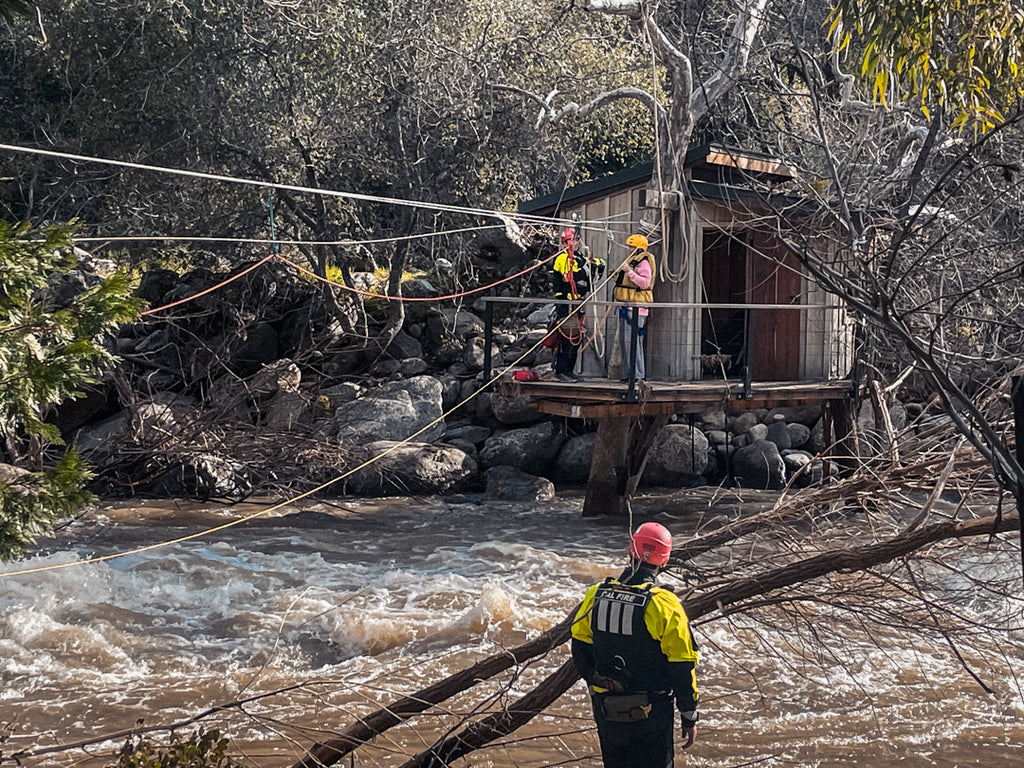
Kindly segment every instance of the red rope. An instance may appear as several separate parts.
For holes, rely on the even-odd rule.
[[[143,316],[158,312],[186,303],[213,292],[238,279],[248,273],[258,268],[271,259],[275,257],[275,254],[270,254],[247,268],[217,284],[201,291],[195,294],[162,306],[144,311],[140,314]]]

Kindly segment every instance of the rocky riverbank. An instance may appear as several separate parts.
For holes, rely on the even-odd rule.
[[[551,418],[536,412],[525,398],[497,394],[485,387],[482,306],[411,303],[400,329],[385,347],[352,334],[362,320],[338,288],[315,283],[281,262],[272,261],[225,285],[233,273],[150,271],[143,276],[137,293],[158,310],[128,327],[112,342],[123,364],[83,398],[67,404],[56,417],[62,431],[96,469],[95,490],[107,496],[130,495],[238,499],[255,494],[305,492],[317,487],[322,495],[358,494],[362,496],[475,492],[503,499],[534,500],[550,499],[558,488],[586,484],[596,425],[580,420]],[[677,488],[711,483],[778,490],[796,476],[797,485],[822,481],[820,455],[827,447],[818,408],[780,408],[728,414],[718,408],[668,424],[653,447],[641,486]],[[529,351],[546,332],[547,308],[529,304],[496,322],[491,349],[495,367],[515,361],[543,376],[550,375],[549,350]],[[902,430],[909,415],[920,419],[924,406],[887,403],[894,430]],[[881,432],[868,402],[857,420],[866,437]],[[423,298],[438,294],[427,275],[407,286],[407,293]],[[360,291],[384,290],[372,273],[354,275]],[[375,298],[365,300],[370,327],[382,327],[384,318],[373,319]],[[85,287],[90,274],[82,269],[73,275]]]

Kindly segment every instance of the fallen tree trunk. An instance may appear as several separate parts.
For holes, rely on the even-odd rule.
[[[938,541],[1007,532],[1018,529],[1018,518],[990,517],[966,521],[950,521],[906,531],[886,541],[849,549],[832,550],[773,570],[757,576],[738,579],[710,592],[687,600],[686,609],[691,620],[751,597],[832,573],[862,570],[887,562]],[[462,756],[500,737],[506,736],[527,722],[567,691],[579,677],[569,660],[530,692],[502,712],[470,725],[455,735],[441,741],[404,764],[402,768],[438,768],[449,765],[446,761]],[[569,628],[566,622],[561,623],[566,626],[564,639],[568,640]]]
[[[533,640],[510,650],[495,654],[429,687],[376,711],[349,727],[337,737],[314,745],[303,759],[291,768],[312,768],[332,765],[367,741],[409,718],[518,664],[544,654],[565,642],[569,636],[572,614],[564,620]]]
[[[454,737],[442,740],[429,749],[403,764],[399,768],[441,768],[500,737],[513,732],[545,709],[565,692],[580,677],[571,658],[560,666],[558,670],[514,704],[477,722],[470,725]]]

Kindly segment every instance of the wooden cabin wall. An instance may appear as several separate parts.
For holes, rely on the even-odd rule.
[[[656,302],[696,304],[702,303],[704,229],[738,230],[761,229],[777,231],[776,219],[730,207],[724,202],[697,200],[679,216],[680,228],[672,234],[682,242],[683,263],[666,263],[660,244],[652,247],[659,269],[654,289]],[[841,378],[849,374],[854,360],[853,326],[846,308],[838,298],[826,292],[803,273],[800,284],[801,304],[825,306],[799,312],[799,380]],[[639,207],[643,185],[593,199],[557,213],[568,219],[575,212],[582,221],[581,238],[593,255],[607,262],[605,277],[609,277],[628,254],[624,239],[638,228],[640,220],[659,221],[659,211]],[[701,310],[695,308],[652,309],[645,346],[648,375],[656,380],[701,381]],[[582,374],[620,379],[623,369],[617,336],[618,324],[613,312],[604,307],[589,306],[587,318],[591,328],[604,328],[583,352]],[[612,301],[613,278],[594,294],[602,301]],[[824,236],[818,247],[828,254],[834,245]]]
[[[846,306],[837,296],[828,292],[805,276],[807,304],[826,304],[826,309],[808,310],[808,322],[811,326],[805,337],[809,339],[805,378],[842,378],[848,376],[852,370],[855,350],[854,335],[854,324]],[[811,246],[815,253],[821,254],[828,262],[834,262],[836,247],[834,240],[822,237],[812,241]],[[821,343],[815,343],[817,337],[821,338]]]

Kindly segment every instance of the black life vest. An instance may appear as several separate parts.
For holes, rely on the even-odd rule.
[[[671,690],[669,663],[661,649],[660,641],[651,636],[646,625],[644,615],[652,600],[653,590],[661,589],[650,583],[634,586],[622,584],[609,577],[596,590],[590,621],[592,634],[596,684],[601,685],[601,679],[613,680],[628,691],[665,692]]]

